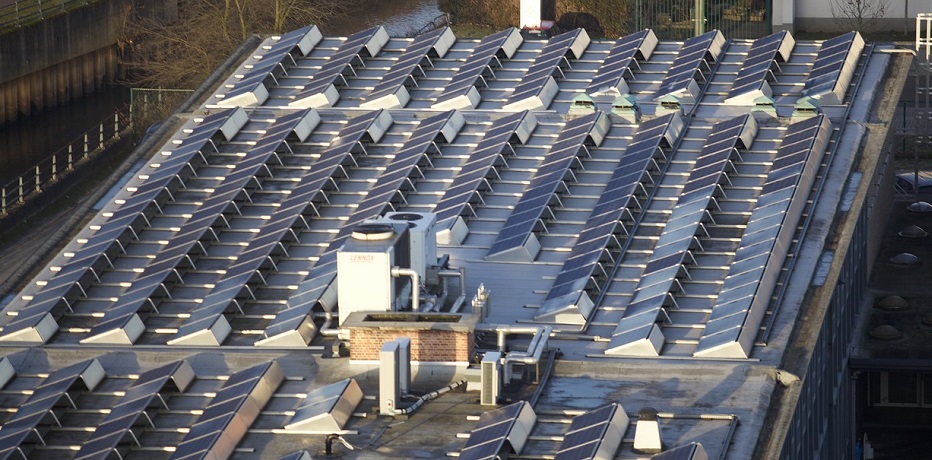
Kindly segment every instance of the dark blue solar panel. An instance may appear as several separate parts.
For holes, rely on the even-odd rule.
[[[607,406],[589,411],[583,414],[574,417],[553,460],[579,460],[596,458],[604,438],[612,425],[616,410],[622,410],[620,405],[614,403]],[[625,427],[620,427],[623,433]]]
[[[17,316],[1,315],[2,333],[5,336],[38,326],[42,320],[60,306],[79,280],[89,275],[89,269],[97,264],[106,249],[111,248],[117,238],[124,234],[179,173],[192,161],[197,153],[226,124],[233,113],[241,109],[219,110],[205,117],[192,128],[187,130],[188,136],[182,140],[180,146],[171,149],[172,153],[159,167],[158,178],[150,177],[147,183],[133,194],[74,255],[49,282],[28,301],[18,297],[5,307],[4,312],[18,311]]]
[[[372,92],[366,97],[369,101],[393,94],[400,86],[404,85],[408,78],[414,78],[413,73],[421,64],[445,33],[449,32],[449,28],[441,28],[416,37],[374,88]]]
[[[571,120],[567,123],[536,172],[532,177],[528,186],[516,204],[512,213],[506,221],[486,256],[488,258],[522,247],[527,240],[549,204],[557,192],[568,171],[576,160],[580,152],[584,151],[587,140],[591,143],[590,133],[600,119],[607,116],[600,111]]]
[[[715,62],[718,58],[720,42],[724,40],[720,31],[714,30],[701,35],[690,38],[685,41],[671,67],[662,81],[655,98],[687,88],[690,81],[694,80],[703,68],[710,61]]]
[[[232,169],[222,182],[178,232],[144,269],[127,292],[120,296],[120,300],[112,307],[105,312],[104,317],[91,329],[90,338],[94,337],[112,330],[125,327],[161,286],[178,265],[194,248],[196,244],[207,236],[211,227],[227,208],[229,204],[261,170],[286,138],[307,115],[309,110],[291,112],[279,118],[247,153],[245,158]]]
[[[225,100],[235,97],[242,94],[254,91],[257,86],[265,81],[279,65],[283,70],[293,64],[295,52],[302,54],[301,50],[297,48],[299,43],[310,33],[316,30],[316,26],[309,26],[275,38],[268,38],[260,49],[268,49],[261,55],[261,59],[245,72],[242,78],[227,89],[223,95]]]
[[[782,31],[756,40],[752,45],[728,95],[729,99],[752,91],[761,89],[775,63],[783,59],[779,53],[784,40],[791,37],[787,31]]]
[[[551,38],[538,56],[507,101],[505,105],[514,103],[540,95],[545,86],[545,82],[554,75],[556,69],[566,63],[568,56],[572,55],[572,47],[584,32],[583,29],[577,29]]]
[[[452,227],[456,218],[464,214],[470,200],[478,191],[481,183],[491,171],[495,163],[527,114],[526,111],[508,115],[495,121],[493,129],[487,132],[477,146],[471,153],[466,163],[452,182],[438,203],[433,212],[437,214],[437,230]]]
[[[809,77],[806,81],[802,93],[804,95],[815,95],[833,90],[838,83],[847,60],[852,52],[859,53],[860,49],[856,45],[860,43],[860,35],[856,32],[849,33],[827,40],[823,43],[810,71]]]
[[[349,36],[338,49],[312,78],[310,82],[293,98],[298,101],[324,92],[331,85],[336,85],[348,66],[352,65],[354,60],[368,53],[367,46],[380,32],[384,33],[384,29],[380,25]]]
[[[618,164],[580,233],[576,243],[572,248],[535,319],[546,318],[569,305],[576,305],[605,254],[610,249],[610,244],[619,232],[620,223],[627,209],[637,205],[636,195],[639,189],[641,180],[665,141],[664,137],[676,115],[668,114],[642,123]]]
[[[22,443],[24,443],[33,431],[37,427],[64,395],[90,366],[96,363],[96,360],[88,360],[56,371],[49,375],[42,384],[37,387],[25,403],[18,408],[16,412],[0,429],[0,459],[8,459]]]
[[[748,114],[715,124],[697,160],[697,165],[704,165],[701,169],[693,170],[687,180],[686,187],[693,193],[681,195],[667,222],[628,305],[611,338],[605,354],[625,354],[628,346],[648,339],[672,291],[696,236],[700,229],[700,222],[710,205],[714,188],[724,173],[729,160],[739,143],[739,137],[749,119]],[[699,182],[701,186],[690,185]],[[708,168],[715,169],[712,174]]]
[[[450,100],[466,94],[469,88],[475,87],[486,68],[492,65],[494,60],[501,51],[504,44],[516,33],[516,29],[510,28],[494,34],[484,37],[452,78],[451,81],[437,99],[438,103]]]
[[[645,40],[649,37],[653,37],[653,32],[649,28],[618,39],[587,88],[586,93],[591,94],[607,88],[617,88],[626,74],[632,74],[631,66],[637,63],[637,59],[645,59],[640,54],[640,50]]]
[[[342,166],[351,164],[352,149],[361,141],[373,123],[384,115],[382,110],[367,113],[352,119],[339,132],[336,141],[322,153],[312,168],[300,178],[299,182],[246,247],[222,277],[218,280],[214,289],[205,298],[201,305],[179,329],[169,343],[180,343],[183,338],[212,327],[245,285],[247,284],[288,231],[298,223],[298,219],[311,203],[318,201],[326,185]]]
[[[233,374],[216,395],[187,433],[170,458],[174,460],[197,458],[223,457],[233,453],[235,445],[228,445],[231,441],[236,445],[258,415],[270,396],[265,393],[273,393],[284,379],[277,362],[271,361]],[[216,446],[222,440],[226,445]],[[214,451],[219,448],[219,453]]]
[[[475,428],[471,431],[470,436],[460,453],[459,458],[469,460],[490,460],[498,458],[522,410],[527,403],[523,401],[481,414]]]
[[[755,330],[760,324],[746,324],[749,318],[763,316],[761,309],[766,309],[772,292],[757,292],[765,279],[775,278],[783,263],[785,251],[774,248],[781,238],[791,238],[801,216],[801,206],[793,206],[801,200],[807,200],[813,179],[814,171],[818,166],[830,132],[830,122],[823,114],[789,125],[776,157],[775,163],[783,158],[804,155],[805,161],[796,161],[781,168],[771,170],[736,251],[734,262],[731,266],[694,354],[701,355],[714,353],[715,349],[738,341],[743,332],[757,335]],[[774,194],[781,196],[779,200],[769,199]],[[789,193],[792,199],[784,199]]]
[[[136,422],[140,415],[150,406],[157,395],[169,381],[182,362],[175,362],[143,373],[130,389],[126,391],[120,399],[112,408],[109,414],[100,422],[92,435],[82,443],[80,449],[73,459],[78,460],[107,459]]]

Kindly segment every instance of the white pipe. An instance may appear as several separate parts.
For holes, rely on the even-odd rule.
[[[398,267],[392,267],[390,274],[394,277],[407,276],[411,278],[412,282],[411,311],[417,312],[419,309],[420,283],[418,272],[414,269]]]
[[[456,270],[440,270],[437,275],[442,278],[457,277],[459,280],[460,293],[449,310],[453,313],[457,313],[465,301],[466,295],[465,276],[464,269],[462,268]],[[444,282],[444,295],[447,291],[445,281]]]
[[[513,363],[517,362],[528,365],[534,365],[538,364],[543,351],[547,348],[547,344],[552,330],[552,326],[522,326],[477,324],[476,329],[477,330],[497,333],[497,344],[499,351],[503,352],[505,364],[505,383],[509,383],[511,376],[511,368]],[[506,352],[506,337],[513,334],[533,334],[532,338],[527,350],[523,352]]]

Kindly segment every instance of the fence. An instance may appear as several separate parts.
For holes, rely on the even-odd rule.
[[[131,117],[119,110],[112,117],[102,122],[47,158],[41,161],[32,168],[0,188],[0,216],[8,215],[14,208],[21,206],[30,198],[74,171],[95,155],[103,151],[110,145],[120,139],[121,135],[126,134],[132,125]]]
[[[48,17],[63,13],[75,9],[80,8],[97,0],[27,0],[23,1],[16,1],[12,4],[0,8],[0,33],[16,28],[36,23]]]

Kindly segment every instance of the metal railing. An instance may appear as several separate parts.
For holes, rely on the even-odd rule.
[[[0,33],[16,28],[36,23],[48,17],[54,16],[72,10],[80,8],[97,0],[25,0],[23,1],[16,1],[12,4],[6,6],[0,7]]]
[[[105,150],[132,127],[131,117],[119,110],[111,117],[103,121],[45,159],[37,163],[34,167],[15,178],[0,188],[0,216],[5,216],[14,208],[22,205],[33,196],[41,192],[45,188],[59,181],[67,175],[73,172],[93,156]]]

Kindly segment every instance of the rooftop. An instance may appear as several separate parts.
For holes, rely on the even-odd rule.
[[[279,458],[302,450],[319,455],[327,435],[292,429],[319,392],[353,378],[365,396],[354,404],[340,433],[356,450],[333,447],[346,458],[436,458],[461,452],[478,416],[493,409],[468,390],[466,363],[413,363],[412,397],[397,404],[412,413],[379,417],[379,363],[351,358],[334,344],[338,323],[358,309],[349,299],[385,288],[392,296],[401,285],[339,269],[374,245],[353,238],[355,225],[399,213],[434,219],[442,276],[464,281],[425,297],[424,308],[472,313],[472,298],[483,288],[491,300],[481,311],[482,331],[501,325],[551,331],[538,378],[515,379],[504,390],[501,405],[529,400],[537,417],[520,455],[551,459],[560,449],[574,417],[618,402],[631,421],[615,457],[647,456],[634,450],[634,423],[645,406],[657,409],[665,448],[701,443],[711,458],[751,458],[763,437],[775,388],[796,378],[783,369],[785,350],[811,287],[819,288],[838,263],[831,252],[833,221],[863,200],[860,148],[887,133],[879,106],[895,96],[900,58],[887,45],[865,44],[855,32],[826,41],[796,41],[786,32],[756,40],[730,39],[717,30],[683,42],[659,42],[649,29],[613,41],[591,40],[582,29],[545,40],[525,40],[515,28],[477,40],[457,38],[446,28],[414,38],[390,37],[378,26],[349,37],[323,37],[314,26],[265,40],[236,66],[194,112],[174,117],[166,135],[73,240],[4,308],[0,326],[6,384],[0,388],[0,448],[46,458],[70,458],[104,434],[94,432],[126,399],[135,384],[147,403],[131,413],[134,421],[112,433],[125,458],[161,458],[222,452],[238,459]],[[55,388],[51,405],[34,405],[49,373],[69,383]],[[56,415],[39,440],[7,426],[47,424],[34,416]],[[479,354],[495,350],[495,337],[479,332],[475,343]],[[508,351],[533,346],[517,337]]]

